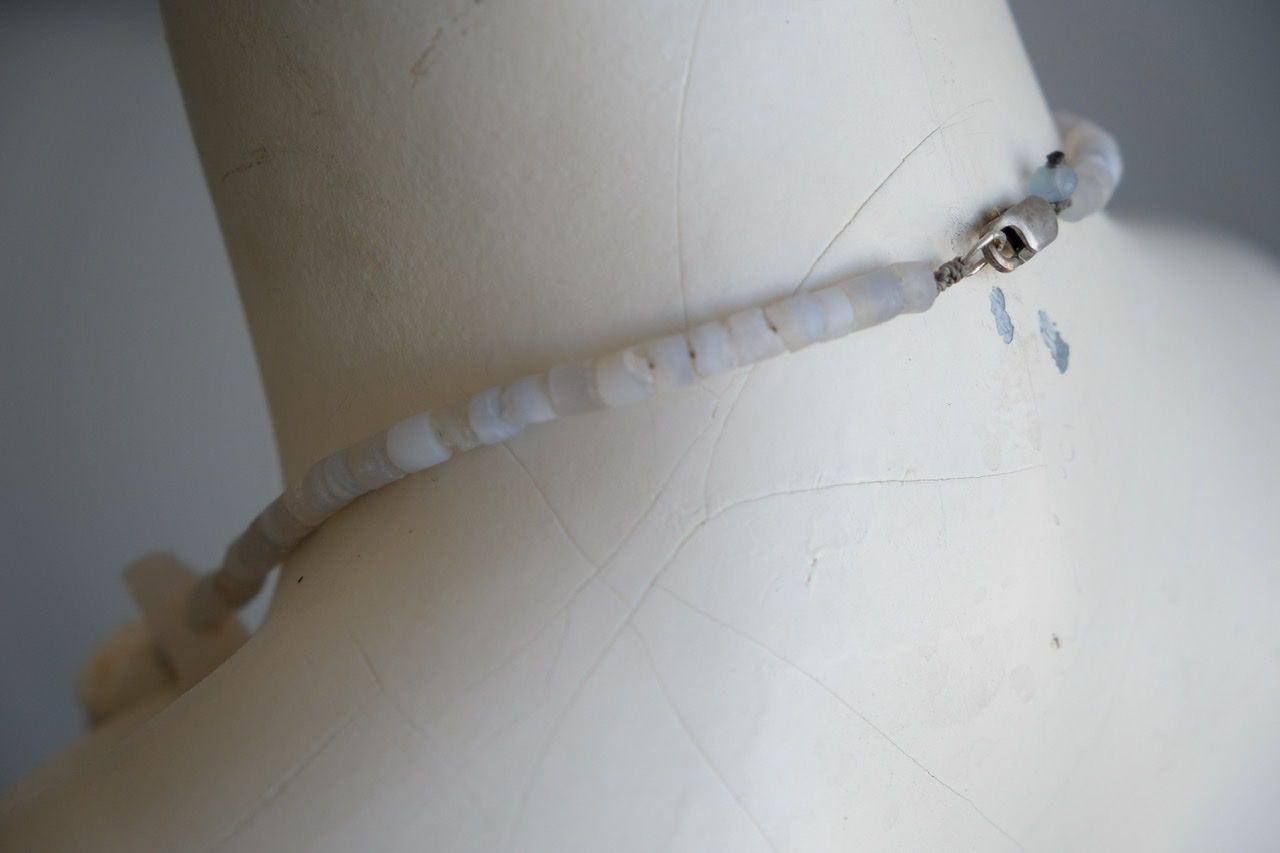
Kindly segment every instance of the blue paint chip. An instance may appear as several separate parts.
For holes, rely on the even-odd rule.
[[[1054,361],[1060,373],[1065,373],[1068,366],[1070,347],[1062,337],[1054,323],[1050,319],[1045,311],[1041,310],[1039,314],[1039,324],[1040,334]]]
[[[990,310],[995,319],[996,329],[1005,344],[1010,344],[1013,338],[1014,330],[1012,321],[1006,309],[1006,301],[1005,296],[1001,288],[997,286],[992,288],[990,296]]]

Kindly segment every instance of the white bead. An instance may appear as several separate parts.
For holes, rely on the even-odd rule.
[[[1078,183],[1078,178],[1072,166],[1062,163],[1055,165],[1042,165],[1033,172],[1028,183],[1028,193],[1039,197],[1052,203],[1060,203],[1071,197]]]
[[[381,433],[362,441],[348,449],[346,454],[348,469],[356,481],[366,492],[375,490],[403,477],[405,472],[394,465],[387,456],[386,445],[386,433]]]
[[[326,474],[326,469],[329,456],[310,466],[303,476],[303,485],[307,498],[316,511],[326,516],[333,513],[350,499],[332,490]]]
[[[1057,112],[1055,116],[1063,143],[1063,149],[1069,161],[1078,171],[1081,163],[1094,162],[1105,171],[1113,190],[1123,176],[1123,160],[1118,142],[1111,134],[1092,122],[1065,112]]]
[[[655,386],[657,390],[666,390],[691,384],[694,377],[694,369],[690,343],[684,334],[676,334],[653,340],[643,345],[643,349],[652,367]]]
[[[854,322],[852,306],[844,290],[837,285],[814,291],[811,295],[822,307],[824,318],[824,328],[822,340],[831,340],[848,334],[853,330]]]
[[[789,350],[796,351],[823,339],[825,334],[825,321],[823,305],[810,294],[801,293],[764,307],[764,316],[777,332]]]
[[[739,366],[728,330],[724,324],[718,321],[711,321],[688,330],[687,336],[693,355],[693,362],[696,373],[702,377],[715,376],[732,370]]]
[[[368,490],[361,487],[348,468],[348,451],[344,449],[327,457],[319,463],[322,467],[323,477],[326,488],[333,494],[341,497],[348,501],[363,494]]]
[[[1113,152],[1095,149],[1084,149],[1077,155],[1075,167],[1077,171],[1083,166],[1094,164],[1101,168],[1106,174],[1109,182],[1113,187],[1118,184],[1123,172],[1123,166],[1118,149]]]
[[[931,268],[928,264],[917,262],[905,262],[892,265],[889,267],[898,277],[903,297],[903,311],[909,313],[918,313],[928,310],[934,303],[938,294],[938,287]]]
[[[508,422],[502,416],[501,387],[492,387],[474,396],[470,401],[468,407],[468,418],[470,425],[480,442],[487,445],[499,443],[518,434],[523,429],[521,425]]]
[[[251,582],[261,579],[279,562],[287,555],[291,546],[274,543],[264,532],[260,515],[250,526],[232,545],[233,554],[229,556],[228,562],[237,563],[238,576]]]
[[[1123,174],[1123,162],[1118,143],[1110,134],[1092,125],[1089,133],[1081,133],[1072,153],[1072,162],[1078,168],[1080,164],[1095,163],[1104,169],[1113,184],[1118,184]]]
[[[308,468],[300,480],[291,485],[284,494],[284,502],[289,512],[305,525],[312,526],[318,525],[351,500],[330,491],[326,482],[325,473],[326,457]]]
[[[287,492],[277,497],[258,517],[261,521],[262,530],[269,540],[277,544],[290,547],[297,544],[315,528],[300,519],[291,511],[286,500]]]
[[[556,417],[551,401],[546,374],[535,374],[518,379],[506,386],[502,392],[502,418],[510,423],[524,425],[549,421]]]
[[[401,421],[391,427],[387,432],[386,446],[388,458],[393,465],[405,472],[419,471],[448,460],[452,452],[441,440],[435,429],[431,412],[423,412]]]
[[[1064,209],[1060,215],[1063,220],[1070,222],[1077,222],[1103,209],[1113,193],[1115,186],[1108,171],[1104,167],[1093,161],[1087,161],[1077,165],[1078,185],[1072,197],[1071,205]]]
[[[282,496],[284,504],[288,512],[299,524],[313,529],[328,517],[323,508],[319,506],[312,500],[305,483],[305,476],[303,481],[294,482],[284,492]]]
[[[735,355],[740,365],[750,364],[779,354],[786,351],[786,346],[781,337],[772,329],[760,308],[751,308],[729,315],[726,322]]]
[[[479,437],[471,427],[468,403],[453,405],[431,412],[430,423],[439,443],[450,452],[461,452],[471,450],[482,445]]]
[[[557,416],[561,416],[586,412],[600,409],[605,406],[596,393],[593,361],[587,360],[558,365],[548,372],[548,387],[553,408]]]
[[[141,623],[133,623],[115,631],[103,645],[95,651],[90,665],[85,667],[77,677],[76,688],[77,696],[91,723],[98,724],[144,704],[159,689],[172,689],[176,680],[174,670],[169,661],[168,648],[163,656],[157,653],[158,642],[153,634]],[[206,635],[192,634],[193,643],[202,652]]]
[[[595,383],[597,396],[609,408],[618,408],[634,404],[653,394],[655,385],[653,372],[646,357],[634,347],[599,358],[595,364]]]
[[[840,284],[852,306],[854,331],[861,330],[884,322],[900,314],[904,307],[904,296],[899,276],[890,268],[882,268],[850,278]]]

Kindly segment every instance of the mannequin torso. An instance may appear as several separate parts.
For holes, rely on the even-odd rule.
[[[942,296],[934,310],[628,409],[570,419],[472,453],[360,501],[312,537],[289,562],[262,631],[219,671],[61,782],[11,808],[1,835],[20,845],[245,849],[798,850],[1160,846],[1208,822],[1242,752],[1277,709],[1274,563],[1280,545],[1263,512],[1276,460],[1255,458],[1278,402],[1252,396],[1278,375],[1263,319],[1279,307],[1272,269],[1207,238],[1128,228],[1103,218],[1065,227],[1058,243],[1011,279],[974,278]],[[648,4],[622,10],[591,3],[386,3],[344,10],[170,3],[166,11],[176,63],[261,360],[286,474],[401,417],[563,360],[589,355],[885,262],[952,257],[983,210],[1012,200],[1056,138],[1006,11],[1000,4]],[[1067,371],[1060,374],[1036,331],[1042,309],[1072,345]],[[989,287],[1003,286],[1016,335],[1006,346],[991,321]],[[1233,328],[1203,322],[1232,303]],[[1231,732],[1205,744],[1205,727]]]

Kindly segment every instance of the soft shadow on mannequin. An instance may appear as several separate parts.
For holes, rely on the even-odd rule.
[[[989,275],[954,288],[929,312],[626,410],[574,418],[467,455],[357,502],[290,559],[263,629],[220,670],[137,727],[83,751],[54,778],[10,798],[0,830],[6,849],[844,850],[852,848],[1163,847],[1214,820],[1215,797],[1230,787],[1245,744],[1257,749],[1277,709],[1276,534],[1263,511],[1278,462],[1257,455],[1277,414],[1277,360],[1264,319],[1280,307],[1273,270],[1232,246],[1194,235],[1122,227],[1105,218],[1065,227],[1057,244],[1003,286],[1016,334],[1006,346],[991,321]],[[1000,2],[733,3],[455,2],[212,4],[171,0],[164,8],[175,62],[258,352],[286,474],[401,417],[511,378],[891,261],[952,257],[986,209],[1018,199],[1027,174],[1055,144],[1052,124],[1007,11]],[[1043,310],[1071,343],[1069,369],[1059,373],[1036,331]],[[1234,308],[1230,331],[1207,323],[1225,297]]]

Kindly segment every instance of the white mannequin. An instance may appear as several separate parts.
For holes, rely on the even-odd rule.
[[[1235,247],[1193,235],[1123,228],[1103,217],[1065,228],[1057,243],[1012,278],[976,277],[947,292],[932,311],[629,409],[569,419],[477,451],[362,500],[322,529],[289,561],[263,629],[221,669],[126,736],[124,721],[47,780],[11,797],[0,832],[5,849],[833,850],[1165,847],[1213,825],[1245,754],[1276,755],[1269,724],[1279,710],[1276,562],[1280,545],[1266,502],[1280,469],[1268,448],[1280,366],[1266,321],[1280,306],[1274,271]],[[1002,3],[522,3],[214,4],[172,1],[166,7],[171,45],[264,372],[286,474],[401,417],[573,357],[587,356],[883,262],[952,257],[985,209],[1012,201],[1056,138]],[[1035,330],[1043,308],[1072,345],[1069,369],[1060,376]],[[1006,291],[1016,338],[1003,344],[987,307],[992,283]]]

